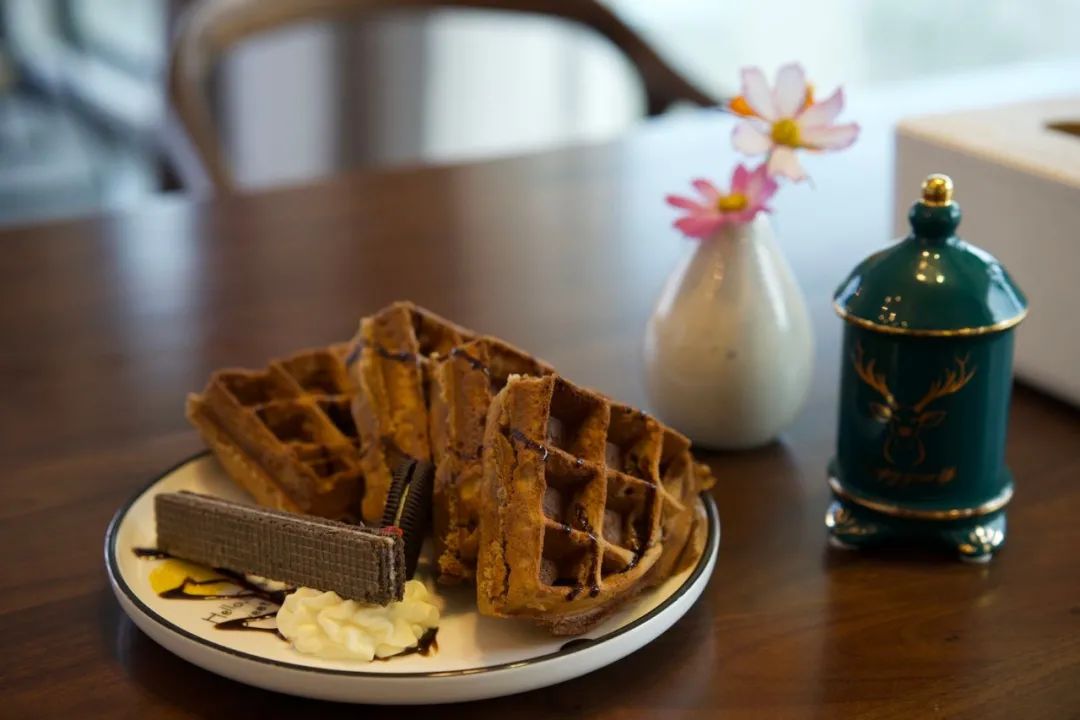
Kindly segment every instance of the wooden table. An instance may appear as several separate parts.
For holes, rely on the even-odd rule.
[[[220,365],[258,366],[272,356],[349,337],[359,317],[396,298],[410,298],[476,329],[501,335],[555,363],[567,376],[632,403],[644,403],[639,345],[646,317],[668,270],[689,245],[668,228],[673,215],[660,200],[722,157],[728,126],[707,114],[650,125],[618,143],[460,168],[352,175],[314,186],[214,201],[163,200],[132,214],[0,232],[0,287],[3,471],[1,478],[0,715],[11,717],[357,717],[358,709],[279,696],[237,684],[191,666],[162,650],[133,627],[110,594],[102,562],[102,535],[114,510],[151,476],[201,446],[182,415],[183,398]],[[701,601],[669,632],[625,661],[549,690],[436,711],[440,717],[532,716],[921,717],[1075,717],[1080,709],[1080,415],[1024,387],[1016,391],[1007,454],[1019,486],[1010,513],[1010,544],[991,566],[973,567],[940,556],[897,551],[855,555],[827,549],[822,521],[828,498],[823,471],[834,444],[839,322],[830,312],[829,294],[851,264],[889,236],[887,132],[868,128],[865,141],[849,155],[814,164],[817,189],[789,188],[777,204],[777,231],[811,303],[817,343],[816,369],[809,406],[779,443],[751,453],[709,455],[725,533],[715,574]]]

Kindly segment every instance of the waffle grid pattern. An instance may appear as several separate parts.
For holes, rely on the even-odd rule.
[[[354,514],[354,506],[363,489],[363,476],[360,464],[361,444],[349,409],[353,390],[343,361],[344,346],[306,351],[270,364],[265,370],[226,370],[215,372],[204,392],[189,399],[189,416],[217,452],[223,438],[231,444],[229,450],[241,452],[301,511],[321,516],[340,518]],[[266,482],[260,477],[237,478],[258,497],[251,485]]]
[[[482,451],[487,414],[492,400],[513,374],[536,376],[551,374],[555,371],[547,364],[496,338],[482,337],[454,348],[449,355],[433,364],[430,387],[430,434],[436,471],[434,513],[436,546],[439,580],[445,585],[473,579],[480,541],[479,526],[481,511],[480,485],[483,474]]]
[[[542,378],[513,377],[493,403],[486,433],[486,516],[481,525],[482,536],[478,598],[481,608],[494,615],[527,616],[549,625],[554,632],[576,633],[598,621],[617,604],[642,589],[663,552],[663,508],[681,509],[680,499],[671,496],[660,476],[667,430],[653,418],[554,376]],[[671,488],[687,481],[673,476],[671,458],[664,468]]]
[[[428,414],[428,389],[431,359],[448,355],[454,347],[474,337],[472,333],[410,303],[394,303],[376,314],[363,319],[357,340],[359,352],[350,368],[357,391],[352,404],[352,413],[364,447],[361,463],[367,480],[361,514],[365,522],[376,525],[381,518],[392,481],[392,469],[406,457],[424,461],[431,461]]]

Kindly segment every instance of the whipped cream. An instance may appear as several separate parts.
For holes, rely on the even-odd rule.
[[[278,630],[299,652],[327,659],[349,659],[369,662],[376,658],[390,657],[416,645],[427,631],[438,626],[440,613],[425,585],[418,580],[408,580],[405,585],[403,599],[384,606],[366,604],[351,600],[344,600],[334,592],[325,592],[309,588],[300,588],[286,598],[276,617]]]

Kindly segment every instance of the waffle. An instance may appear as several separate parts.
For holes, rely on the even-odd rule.
[[[353,390],[344,362],[345,345],[302,352],[271,364],[264,370],[223,370],[214,373],[202,394],[191,394],[187,401],[187,414],[232,479],[249,492],[261,506],[337,519],[353,516],[363,491],[360,441],[349,409]]]
[[[433,511],[439,581],[444,584],[453,584],[474,578],[479,541],[480,489],[483,471],[482,452],[486,419],[492,399],[505,385],[510,374],[539,376],[553,373],[550,366],[495,338],[483,337],[458,347],[432,365],[430,389],[430,438],[436,467]]]
[[[691,444],[688,438],[669,428],[664,429],[659,471],[662,489],[661,534],[664,549],[646,579],[646,585],[657,584],[688,566],[696,563],[703,549],[703,538],[693,541],[701,522],[705,520],[696,501],[700,493],[711,488],[715,481],[707,465],[694,461],[690,451]]]
[[[690,459],[688,441],[645,414],[553,376],[535,378],[512,376],[491,404],[485,430],[479,552],[476,571],[478,608],[485,615],[531,618],[559,635],[583,633],[605,617],[620,603],[667,576],[684,551],[694,516],[688,499],[709,482],[710,476]]]
[[[350,370],[357,391],[352,400],[352,413],[364,447],[361,463],[366,480],[360,515],[365,523],[377,524],[381,519],[392,480],[392,469],[408,457],[430,462],[431,452],[428,434],[427,387],[432,357],[448,355],[455,346],[474,338],[472,333],[410,303],[399,301],[362,321]]]

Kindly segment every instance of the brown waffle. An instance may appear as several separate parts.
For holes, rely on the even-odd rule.
[[[349,408],[353,392],[344,361],[345,345],[303,352],[270,364],[265,370],[223,370],[214,373],[202,394],[189,395],[186,413],[233,480],[252,494],[260,505],[336,519],[354,515],[363,490],[360,443]]]
[[[553,373],[552,367],[506,343],[492,337],[483,337],[452,349],[449,356],[432,364],[430,390],[430,438],[436,467],[433,514],[439,582],[450,584],[474,578],[479,543],[480,489],[483,472],[482,451],[486,419],[492,399],[512,374],[538,376]]]
[[[662,497],[661,523],[663,551],[646,579],[646,585],[658,584],[674,573],[696,562],[703,548],[703,542],[691,542],[699,521],[703,519],[696,501],[700,493],[711,488],[715,481],[707,465],[695,462],[690,452],[690,440],[670,428],[665,428],[664,432],[659,471],[663,490]]]
[[[454,347],[473,338],[474,334],[410,303],[398,302],[362,320],[351,374],[357,390],[352,403],[352,411],[364,448],[361,464],[366,478],[361,514],[364,521],[376,525],[381,519],[392,479],[392,469],[406,457],[430,462],[431,454],[428,432],[427,387],[431,357],[448,355]]]
[[[479,554],[477,564],[477,595],[480,612],[490,615],[533,618],[556,634],[576,634],[588,630],[618,605],[652,583],[662,580],[682,554],[693,518],[686,499],[708,481],[708,476],[698,477],[686,440],[645,414],[575,386],[557,376],[534,378],[513,376],[491,404],[485,431]],[[652,570],[662,559],[668,566],[663,575]]]

